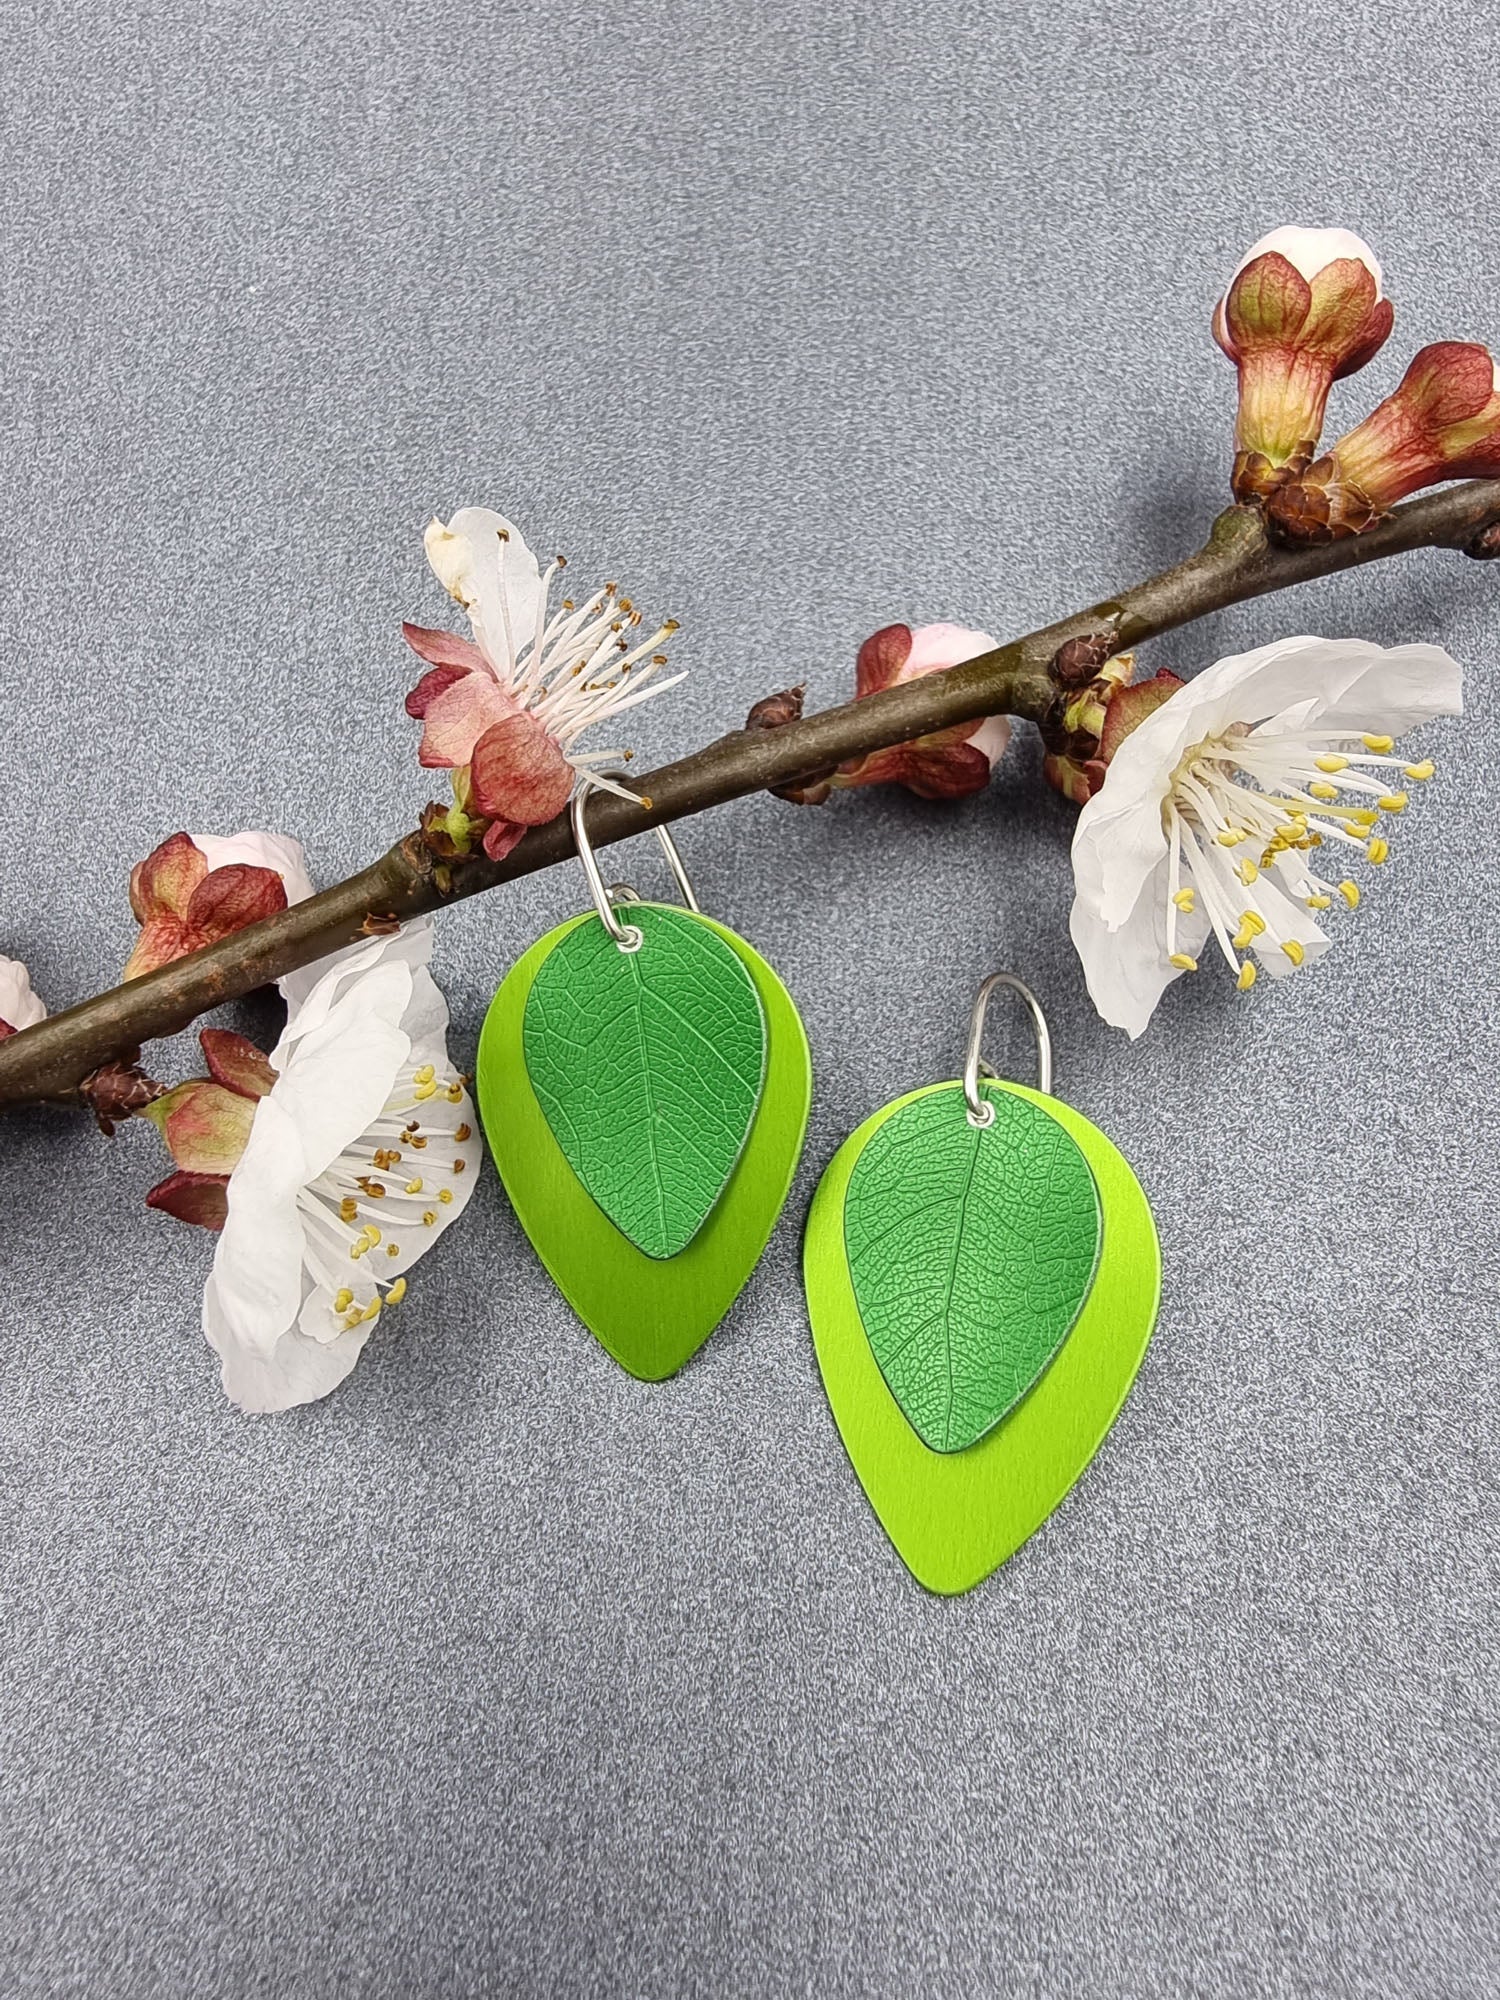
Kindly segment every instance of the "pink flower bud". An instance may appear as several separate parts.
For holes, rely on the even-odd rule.
[[[1239,501],[1262,499],[1311,462],[1321,433],[1331,383],[1363,367],[1388,339],[1394,310],[1381,294],[1381,269],[1368,245],[1350,231],[1283,227],[1260,239],[1242,262],[1213,316],[1213,338],[1239,370],[1239,395],[1232,488]]]
[[[277,834],[249,832],[226,838],[180,832],[170,837],[132,870],[129,892],[131,907],[142,929],[122,975],[128,981],[278,912],[314,893],[299,843]]]
[[[1274,496],[1267,511],[1285,538],[1305,542],[1325,542],[1356,534],[1382,517],[1399,500],[1421,488],[1452,479],[1500,476],[1500,368],[1484,345],[1445,341],[1427,346],[1416,355],[1397,389],[1361,424]]]
[[[828,788],[850,788],[885,782],[900,783],[924,799],[960,798],[984,789],[1010,738],[1009,718],[998,716],[952,726],[844,763],[824,787],[806,793],[806,802],[819,803]],[[955,666],[994,649],[997,642],[984,632],[947,623],[937,623],[913,629],[901,623],[883,628],[866,639],[857,655],[857,699],[891,686]]]

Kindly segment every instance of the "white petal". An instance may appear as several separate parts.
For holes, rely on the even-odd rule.
[[[458,511],[446,525],[434,519],[426,533],[425,542],[430,563],[442,584],[469,613],[475,639],[503,680],[508,680],[517,655],[533,639],[541,592],[539,564],[516,527],[504,517],[488,509],[468,508]]]
[[[897,677],[902,682],[936,671],[941,671],[994,650],[998,643],[991,635],[980,630],[947,623],[934,623],[914,628],[910,651]]]
[[[32,988],[27,968],[22,962],[0,956],[0,1019],[17,1031],[33,1025],[45,1017],[48,1010]]]
[[[408,1056],[411,1041],[399,1025],[412,991],[413,971],[398,960],[375,966],[343,992],[321,1021],[287,1046],[279,1043],[270,1060],[280,1073],[267,1101],[280,1104],[295,1123],[303,1149],[303,1185],[318,1176],[355,1139],[376,1121],[391,1093],[397,1074]],[[254,1147],[258,1114],[245,1157]],[[230,1181],[231,1211],[238,1173]]]
[[[1377,300],[1383,296],[1383,273],[1378,260],[1368,244],[1355,233],[1346,229],[1311,229],[1292,226],[1281,226],[1271,231],[1256,242],[1240,261],[1230,282],[1258,256],[1275,252],[1286,258],[1309,283],[1330,263],[1339,259],[1354,258],[1365,264],[1375,278]]]
[[[1354,733],[1399,735],[1438,716],[1459,715],[1463,712],[1462,667],[1442,648],[1427,644],[1410,644],[1390,649],[1366,648],[1367,659],[1336,696],[1317,704],[1318,727],[1347,727]]]
[[[1070,914],[1070,932],[1084,969],[1089,993],[1101,1017],[1136,1040],[1144,1031],[1161,996],[1184,969],[1172,966],[1167,955],[1165,903],[1159,894],[1141,895],[1130,917],[1119,928],[1109,928],[1079,895]],[[1199,910],[1178,917],[1177,949],[1193,957],[1200,951],[1210,926]]]
[[[283,834],[267,831],[246,830],[229,837],[192,833],[188,837],[204,856],[210,870],[237,864],[271,869],[281,876],[289,905],[305,900],[316,892],[307,869],[305,854],[300,842]]]
[[[1129,921],[1154,873],[1165,866],[1170,846],[1162,825],[1161,809],[1174,763],[1139,757],[1121,762],[1134,737],[1128,739],[1111,763],[1104,786],[1081,808],[1071,849],[1077,895],[1091,915],[1112,929]]]
[[[1011,738],[1011,723],[1007,716],[994,716],[986,719],[968,740],[970,746],[978,749],[986,756],[992,772],[1005,752]]]
[[[398,933],[366,939],[283,976],[277,983],[288,1007],[288,1020],[279,1048],[320,1023],[347,983],[379,963],[395,958],[413,968],[429,964],[434,931],[431,916],[422,916],[405,923]]]

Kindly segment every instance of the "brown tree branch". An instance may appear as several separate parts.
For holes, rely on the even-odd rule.
[[[589,810],[590,837],[600,846],[755,791],[795,784],[847,759],[950,725],[1002,712],[1042,721],[1059,690],[1050,668],[1060,648],[1074,639],[1105,638],[1119,651],[1234,603],[1419,548],[1444,547],[1486,557],[1500,555],[1499,480],[1465,483],[1409,503],[1361,535],[1321,546],[1283,547],[1268,539],[1260,511],[1236,505],[1219,516],[1200,552],[1117,596],[958,666],[770,730],[739,730],[639,780],[647,810],[611,795],[598,795]],[[66,1096],[97,1068],[146,1041],[176,1032],[208,1010],[329,953],[383,923],[429,911],[566,859],[574,850],[566,814],[532,831],[498,864],[476,856],[443,871],[414,832],[358,875],[278,915],[0,1041],[0,1105]]]

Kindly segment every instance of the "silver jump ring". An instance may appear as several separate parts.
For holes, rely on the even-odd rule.
[[[981,1045],[989,997],[998,987],[1006,987],[1020,995],[1030,1013],[1036,1042],[1038,1069],[1038,1091],[1049,1096],[1052,1090],[1052,1051],[1050,1033],[1040,1004],[1033,992],[1016,976],[1000,971],[986,977],[978,989],[971,1016],[963,1079],[968,1122],[980,1130],[994,1123],[995,1114],[994,1104],[980,1097],[978,1084],[981,1071],[988,1075],[995,1074],[981,1060]]]
[[[621,924],[614,910],[610,889],[606,887],[586,831],[585,808],[591,792],[600,788],[585,776],[574,795],[570,807],[570,819],[575,845],[597,913],[619,949],[630,953],[638,950],[643,942],[643,933],[636,924]],[[665,825],[658,825],[655,830],[672,873],[688,909],[697,915],[702,913],[672,836]],[[627,890],[631,900],[638,900],[628,885],[617,885]]]

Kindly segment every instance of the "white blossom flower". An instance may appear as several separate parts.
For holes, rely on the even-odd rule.
[[[20,1031],[44,1019],[48,1010],[32,988],[27,967],[19,961],[0,956],[0,1040]]]
[[[203,1310],[204,1333],[221,1358],[225,1392],[246,1411],[282,1410],[324,1396],[351,1371],[382,1310],[405,1297],[407,1273],[467,1204],[481,1156],[474,1107],[464,1083],[449,1067],[446,1050],[447,1008],[429,970],[431,919],[421,917],[394,935],[365,941],[282,982],[289,1004],[288,1025],[268,1060],[240,1035],[210,1029],[201,1038],[212,1076],[183,1083],[145,1112],[163,1131],[179,1170],[150,1192],[149,1204],[221,1231]]]
[[[1335,858],[1355,855],[1379,865],[1389,851],[1380,816],[1404,811],[1409,797],[1401,782],[1430,778],[1434,766],[1394,755],[1395,740],[1423,721],[1461,712],[1461,669],[1443,649],[1418,643],[1387,650],[1362,641],[1297,637],[1219,661],[1146,716],[1115,752],[1101,788],[1080,813],[1072,850],[1076,892],[1070,927],[1099,1013],[1134,1038],[1142,1033],[1166,985],[1196,964],[1209,942],[1222,952],[1242,991],[1254,983],[1257,966],[1277,978],[1320,956],[1329,944],[1316,918],[1337,899],[1353,908],[1361,893]]]

